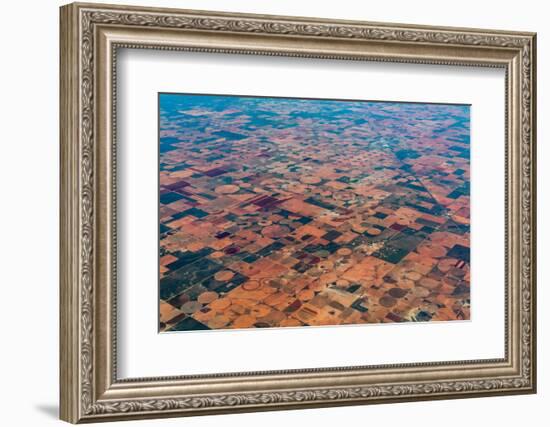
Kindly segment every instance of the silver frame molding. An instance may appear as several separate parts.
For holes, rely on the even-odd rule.
[[[60,236],[60,348],[61,419],[72,423],[267,410],[529,393],[536,392],[536,238],[535,101],[536,37],[534,33],[345,21],[77,3],[61,7],[60,66],[61,203]],[[116,363],[116,57],[118,48],[155,49],[369,61],[382,61],[505,68],[506,74],[506,168],[506,216],[505,351],[504,359],[242,373],[163,378],[117,379]]]

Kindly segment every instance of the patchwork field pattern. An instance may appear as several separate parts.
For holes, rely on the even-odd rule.
[[[160,331],[166,331],[332,325],[416,321],[445,321],[470,319],[470,106],[460,105],[297,99],[208,95],[159,94],[160,145],[160,286]]]

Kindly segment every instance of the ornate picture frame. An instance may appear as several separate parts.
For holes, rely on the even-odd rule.
[[[61,149],[60,290],[60,349],[61,419],[72,423],[299,408],[530,393],[536,392],[536,191],[535,148],[536,36],[532,33],[330,20],[77,3],[61,7],[60,120]],[[398,62],[407,63],[502,67],[506,74],[506,177],[506,203],[505,222],[506,258],[505,357],[501,359],[332,368],[172,377],[117,379],[116,286],[117,249],[116,216],[116,66],[118,48],[174,50],[216,53]]]

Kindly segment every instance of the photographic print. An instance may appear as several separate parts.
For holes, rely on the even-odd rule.
[[[536,122],[537,36],[534,32],[401,24],[145,7],[73,3],[60,10],[60,301],[60,419],[73,423],[93,422],[526,394],[537,392]]]
[[[159,97],[160,182],[159,199],[160,237],[160,331],[287,327],[380,323],[469,320],[470,312],[470,106],[450,104],[161,93]]]

